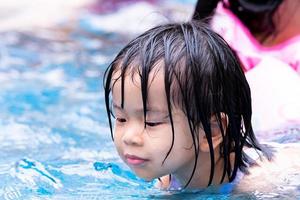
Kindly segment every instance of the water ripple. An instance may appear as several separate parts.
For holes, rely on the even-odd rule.
[[[27,158],[23,158],[17,162],[16,163],[14,167],[11,171],[10,174],[11,176],[16,178],[26,185],[32,189],[33,189],[40,193],[45,194],[52,193],[56,190],[61,189],[63,186],[60,179],[59,179],[55,177],[48,171],[47,170],[45,166],[41,163],[32,159]]]

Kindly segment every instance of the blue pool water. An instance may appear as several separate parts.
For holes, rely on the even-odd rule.
[[[288,199],[285,193],[263,194],[258,192],[233,194],[216,194],[203,191],[181,193],[161,191],[153,187],[154,182],[145,182],[134,175],[129,170],[118,158],[111,140],[106,118],[103,99],[102,76],[105,68],[115,54],[128,40],[128,36],[92,28],[86,19],[81,19],[72,30],[58,28],[19,32],[10,31],[0,33],[0,133],[0,199],[8,200],[19,199],[110,199],[245,199],[262,199],[267,198]],[[294,127],[280,133],[271,139],[264,138],[268,141],[286,143],[299,141],[300,127]]]

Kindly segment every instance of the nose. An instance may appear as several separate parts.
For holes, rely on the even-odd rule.
[[[142,127],[136,124],[128,124],[128,125],[125,130],[123,134],[122,141],[127,145],[129,145],[142,146],[144,142],[143,137],[144,127]]]

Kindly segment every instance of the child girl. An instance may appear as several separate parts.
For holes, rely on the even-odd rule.
[[[106,106],[110,128],[115,145],[120,156],[127,165],[140,177],[146,180],[160,179],[159,186],[166,189],[194,189],[201,188],[211,185],[217,185],[228,182],[238,182],[242,176],[260,155],[264,154],[253,133],[251,123],[251,97],[249,87],[237,58],[233,52],[220,36],[201,23],[192,21],[186,23],[161,25],[147,31],[133,40],[123,48],[110,65],[105,73],[104,81]],[[246,149],[254,151],[254,157],[246,153]],[[112,116],[115,120],[113,129]]]

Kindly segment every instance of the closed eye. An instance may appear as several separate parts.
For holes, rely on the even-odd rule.
[[[127,121],[126,120],[125,118],[116,118],[116,119],[119,123],[123,123]]]
[[[162,122],[146,122],[146,125],[152,127],[158,126],[164,123]]]

